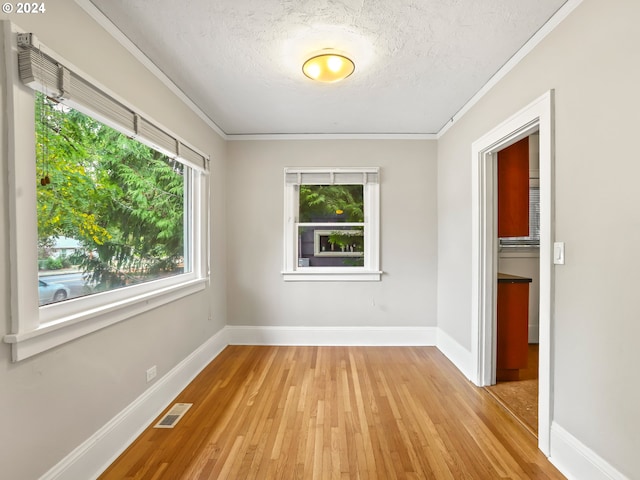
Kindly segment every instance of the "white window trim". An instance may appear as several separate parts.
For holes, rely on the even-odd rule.
[[[284,169],[284,199],[284,250],[283,254],[284,264],[282,273],[284,281],[380,281],[382,273],[380,269],[380,200],[379,196],[380,172],[378,167],[356,167],[352,168],[336,167],[293,168],[289,167]],[[365,263],[363,267],[298,267],[297,234],[296,230],[299,210],[297,188],[299,184],[287,183],[286,178],[288,173],[304,174],[309,173],[335,173],[358,174],[376,174],[378,181],[364,183],[364,259]]]
[[[4,341],[12,345],[12,361],[19,361],[124,320],[205,289],[209,282],[209,209],[209,175],[191,168],[192,176],[184,178],[191,189],[189,214],[184,223],[193,225],[192,232],[184,241],[190,244],[191,272],[167,278],[40,307],[38,303],[36,188],[36,165],[24,159],[35,158],[34,129],[34,91],[22,84],[18,75],[16,34],[21,33],[11,22],[3,22],[6,68],[7,134],[7,150],[9,181],[10,261],[11,293],[11,333],[4,336]],[[48,53],[81,74],[80,70],[47,49]],[[116,98],[110,91],[85,76],[98,87]]]

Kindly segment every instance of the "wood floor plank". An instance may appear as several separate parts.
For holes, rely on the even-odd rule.
[[[102,474],[101,480],[284,479],[370,480],[383,479],[538,479],[555,480],[564,478],[536,447],[536,439],[496,403],[487,392],[470,384],[438,350],[432,347],[293,347],[229,346],[176,398],[176,402],[193,403],[192,407],[173,429],[148,429]]]

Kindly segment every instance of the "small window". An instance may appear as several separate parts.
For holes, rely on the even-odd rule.
[[[298,258],[299,266],[324,267],[339,267],[364,266],[364,185],[300,185],[298,189],[299,193],[299,207],[298,242],[300,246]]]
[[[286,203],[285,234],[285,261],[284,280],[379,280],[379,172],[377,168],[354,169],[337,168],[333,169],[301,169],[287,168],[285,172],[285,199]]]
[[[539,180],[531,177],[529,191],[529,236],[517,237],[500,238],[500,247],[514,247],[539,248],[540,242],[540,197]]]

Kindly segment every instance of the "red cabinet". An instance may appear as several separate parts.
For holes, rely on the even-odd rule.
[[[497,305],[497,339],[496,372],[497,380],[517,380],[519,376],[519,369],[527,368],[528,356],[528,319],[529,285],[533,279],[498,273]]]
[[[498,152],[497,171],[498,228],[498,237],[520,237],[529,235],[529,138],[525,138]]]

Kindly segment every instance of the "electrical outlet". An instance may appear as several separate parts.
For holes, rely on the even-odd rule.
[[[156,365],[155,365],[146,370],[146,376],[147,382],[153,381],[152,380],[156,377],[157,373],[157,370]]]

